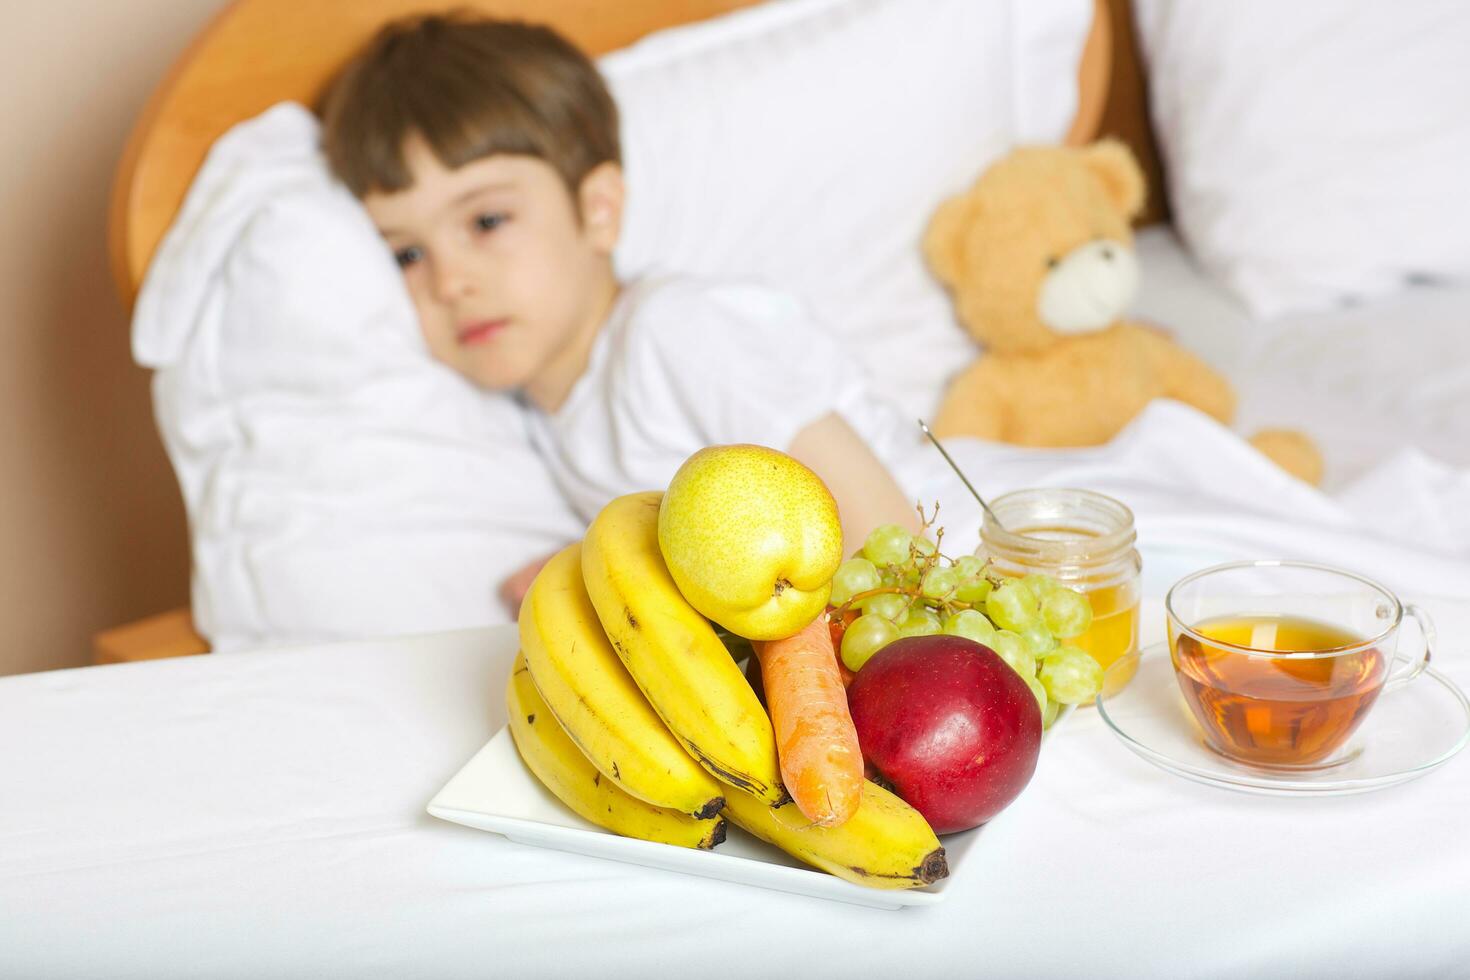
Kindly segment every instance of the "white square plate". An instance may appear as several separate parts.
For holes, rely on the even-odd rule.
[[[983,827],[942,838],[951,877],[920,889],[892,890],[865,888],[805,865],[730,824],[726,841],[710,852],[621,837],[577,817],[541,785],[522,763],[508,728],[504,727],[440,790],[427,807],[429,814],[444,820],[501,834],[516,842],[882,909],[932,905],[942,900],[947,882],[959,872]]]

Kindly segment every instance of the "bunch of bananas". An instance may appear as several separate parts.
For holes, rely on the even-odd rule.
[[[814,827],[790,802],[780,782],[776,745],[769,716],[711,624],[684,599],[665,565],[656,534],[661,493],[650,491],[614,499],[594,520],[583,541],[566,547],[541,570],[524,600],[518,621],[521,649],[507,686],[509,725],[519,753],[536,777],[570,809],[593,823],[625,836],[695,848],[712,848],[724,840],[726,819],[806,863],[871,888],[910,888],[928,884],[948,874],[942,846],[919,812],[877,785],[867,781],[857,815],[838,827]]]

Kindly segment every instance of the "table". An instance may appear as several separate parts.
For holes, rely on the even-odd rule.
[[[1470,751],[1422,779],[1374,794],[1321,800],[1257,798],[1186,782],[1154,769],[1116,743],[1092,710],[1081,710],[1050,738],[1034,780],[1019,800],[987,828],[939,906],[882,912],[524,846],[426,816],[423,805],[502,724],[505,663],[485,630],[420,637],[100,667],[0,678],[0,977],[598,977],[1294,976],[1464,976],[1470,969],[1470,838]],[[1444,641],[1435,666],[1470,688],[1470,601],[1424,597]]]

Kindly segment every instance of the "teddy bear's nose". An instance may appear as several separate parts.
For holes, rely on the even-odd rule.
[[[1101,250],[1101,256],[1104,260],[1111,261],[1114,256],[1113,251],[1110,247],[1106,247]]]

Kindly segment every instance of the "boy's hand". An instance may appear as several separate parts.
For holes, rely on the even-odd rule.
[[[540,559],[533,561],[510,576],[500,587],[499,595],[510,611],[512,618],[518,617],[519,609],[532,582],[541,569],[557,552],[553,552]]]
[[[812,470],[825,482],[836,500],[843,530],[845,557],[861,547],[870,531],[881,524],[896,523],[913,533],[920,531],[916,508],[906,501],[902,489],[868,445],[839,414],[829,413],[798,431],[787,452]]]

